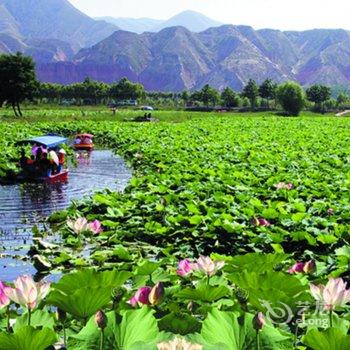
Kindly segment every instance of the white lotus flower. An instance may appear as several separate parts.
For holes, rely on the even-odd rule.
[[[190,343],[185,340],[186,339],[180,338],[178,337],[171,341],[167,342],[163,342],[158,344],[157,347],[158,350],[202,350],[204,346],[197,344]]]
[[[210,257],[206,256],[199,256],[201,257],[197,259],[197,261],[194,265],[194,269],[201,271],[208,275],[210,277],[214,275],[217,271],[224,267],[225,263],[224,261],[213,261]]]
[[[337,307],[341,307],[350,302],[350,290],[346,288],[346,284],[341,277],[336,279],[330,278],[326,286],[322,285],[318,285],[310,284],[310,289],[311,293],[315,299],[319,302],[323,303],[324,310],[333,310]]]

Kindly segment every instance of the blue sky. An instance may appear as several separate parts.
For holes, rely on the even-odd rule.
[[[350,29],[350,0],[239,0],[241,1],[233,0],[68,0],[75,6],[92,17],[102,16],[125,17],[147,17],[165,19],[187,9],[198,11],[212,18],[225,23],[242,24],[250,25],[256,28],[273,28],[289,30],[299,30],[317,28],[339,28]]]

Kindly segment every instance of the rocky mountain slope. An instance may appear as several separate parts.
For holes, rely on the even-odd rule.
[[[67,0],[0,0],[0,33],[11,36],[13,40],[18,40],[18,46],[24,40],[53,40],[50,46],[55,45],[55,40],[69,44],[71,50],[76,51],[83,47],[91,46],[112,34],[118,27],[104,21],[97,21],[89,17],[78,10]],[[2,41],[0,46],[7,46]]]
[[[344,30],[314,30],[302,32],[284,32],[276,30],[256,30],[247,26],[226,25],[216,28],[211,28],[201,33],[193,33],[183,27],[166,28],[158,33],[148,33],[138,34],[122,31],[118,31],[90,48],[82,49],[71,62],[58,65],[49,64],[39,65],[38,69],[41,79],[68,83],[81,80],[87,75],[95,79],[111,82],[125,76],[135,81],[139,81],[152,90],[170,90],[197,89],[208,83],[218,88],[229,86],[240,90],[248,79],[252,78],[260,82],[267,78],[271,78],[278,82],[290,79],[299,80],[304,86],[317,82],[332,85],[344,85],[350,82],[350,33]]]
[[[248,26],[225,25],[211,28],[198,32],[201,26],[218,25],[205,17],[192,12],[186,12],[166,22],[156,24],[160,30],[161,26],[171,26],[154,33],[149,31],[141,34],[118,30],[117,26],[90,18],[73,7],[68,0],[0,0],[0,52],[11,53],[19,51],[32,56],[36,60],[38,76],[41,80],[67,84],[82,80],[87,76],[97,80],[112,82],[125,76],[132,80],[141,82],[147,89],[179,91],[186,89],[198,89],[208,83],[219,89],[228,86],[240,90],[250,77],[260,83],[267,78],[271,78],[278,82],[289,79],[297,80],[304,85],[315,83],[323,83],[329,85],[348,85],[350,81],[350,33],[345,30],[312,30],[301,32],[284,32],[270,29],[256,30]],[[187,25],[192,21],[192,31],[182,26],[173,26],[180,23]]]

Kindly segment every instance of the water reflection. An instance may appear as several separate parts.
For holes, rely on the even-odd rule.
[[[13,258],[18,256],[25,259],[31,242],[32,232],[32,226],[37,224],[53,212],[66,208],[72,200],[82,199],[96,191],[106,189],[121,191],[125,188],[131,176],[131,172],[126,166],[122,158],[113,156],[112,152],[98,150],[91,153],[77,152],[77,167],[70,169],[69,179],[67,183],[44,184],[27,183],[8,186],[0,186],[0,262],[3,268],[0,269],[0,280],[11,280],[19,274],[36,272],[31,265]]]

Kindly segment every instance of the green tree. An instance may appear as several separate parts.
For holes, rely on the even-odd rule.
[[[190,94],[189,96],[188,90],[187,92],[186,90],[181,93],[181,98],[186,106],[186,104],[187,104],[190,99]]]
[[[221,94],[221,98],[225,107],[231,108],[234,107],[238,107],[239,105],[239,98],[238,94],[234,92],[231,88],[227,87],[226,87]]]
[[[92,80],[91,80],[88,76],[80,86],[80,95],[79,97],[83,99],[84,103],[93,104],[97,105],[97,104],[101,103],[102,99],[106,97],[108,88],[108,85],[107,85],[103,83]]]
[[[133,83],[126,78],[122,78],[118,83],[115,83],[111,85],[109,89],[108,94],[110,97],[122,100],[134,99],[135,100],[140,99],[145,97],[145,91],[143,85],[142,85],[138,83]]]
[[[290,81],[278,86],[276,96],[277,94],[277,99],[281,105],[285,112],[291,115],[298,116],[305,104],[305,93],[302,87],[298,83]]]
[[[340,108],[338,107],[342,107],[347,104],[348,104],[350,100],[349,95],[344,92],[340,92],[338,96],[337,97],[337,107]]]
[[[255,81],[255,80],[250,79],[247,84],[243,89],[242,93],[242,97],[245,97],[249,99],[250,103],[251,109],[254,110],[256,105],[257,99],[259,95],[259,89],[257,84]]]
[[[25,56],[20,53],[13,55],[0,55],[0,106],[5,102],[11,105],[16,116],[23,116],[20,107],[20,103],[27,99],[31,100],[35,96],[38,86],[35,71],[35,66],[31,57]]]
[[[45,99],[50,103],[59,103],[61,97],[63,85],[51,83],[40,83],[38,87],[37,93],[37,97],[40,99]]]
[[[219,102],[220,96],[218,92],[218,91],[206,84],[202,89],[200,92],[200,101],[203,102],[206,107],[210,106],[208,105],[210,104],[214,106]]]
[[[266,79],[259,87],[259,94],[261,98],[265,99],[266,103],[266,106],[269,107],[269,100],[275,99],[277,87],[277,84],[275,83],[270,79]]]
[[[324,103],[331,98],[331,90],[329,87],[321,85],[315,84],[306,90],[306,95],[308,100],[315,103],[315,109],[318,111],[324,111]]]

